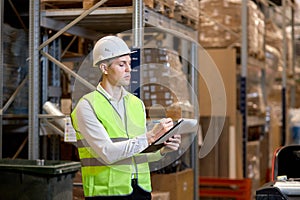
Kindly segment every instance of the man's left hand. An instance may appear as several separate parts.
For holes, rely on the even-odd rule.
[[[161,154],[164,155],[166,153],[178,150],[181,143],[181,135],[174,135],[174,136],[170,138],[165,142],[164,141],[165,146],[161,149]]]

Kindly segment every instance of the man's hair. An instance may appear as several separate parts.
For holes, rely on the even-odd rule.
[[[110,59],[104,60],[99,63],[99,65],[104,64],[108,66],[106,67],[110,67],[111,66],[113,62],[116,58],[112,58]],[[103,77],[103,74],[101,74],[101,76],[99,80],[99,82],[102,81]]]
[[[111,65],[116,58],[110,58],[112,59],[107,59],[100,62],[99,65],[102,64],[104,64],[108,66],[108,67],[111,66]]]

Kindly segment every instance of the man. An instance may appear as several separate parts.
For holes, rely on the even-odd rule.
[[[141,153],[142,151],[173,126],[172,119],[168,118],[161,119],[159,124],[155,125],[153,129],[149,131],[146,130],[146,121],[145,108],[143,102],[138,98],[124,89],[124,87],[130,84],[131,61],[130,54],[132,53],[124,41],[116,36],[107,36],[100,39],[95,45],[93,52],[93,63],[94,67],[99,67],[102,72],[102,80],[98,85],[96,90],[82,97],[71,114],[72,122],[77,135],[77,142],[79,154],[82,166],[81,170],[84,190],[85,199],[142,200],[151,199],[151,190],[150,173],[148,161],[162,159],[164,154],[170,151],[178,150],[181,140],[180,134],[168,140],[163,148],[156,152],[152,153]]]

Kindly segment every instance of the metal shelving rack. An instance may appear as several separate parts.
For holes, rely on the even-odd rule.
[[[190,62],[194,68],[189,76],[191,86],[197,91],[197,73],[196,69],[197,63],[197,44],[193,41],[197,41],[197,31],[190,28],[155,12],[143,6],[143,0],[133,0],[133,7],[116,7],[112,8],[106,7],[99,7],[108,0],[102,0],[97,3],[88,10],[76,9],[69,10],[65,9],[52,11],[48,10],[40,11],[40,0],[31,0],[29,8],[29,66],[28,81],[29,85],[28,126],[28,159],[40,159],[39,129],[40,120],[49,117],[40,113],[40,108],[41,98],[45,99],[45,94],[38,91],[46,91],[45,84],[41,84],[40,75],[43,72],[41,66],[40,59],[47,59],[55,64],[61,69],[70,75],[74,77],[87,86],[92,88],[91,84],[69,69],[57,59],[49,54],[47,48],[49,44],[53,42],[65,32],[92,40],[95,40],[102,36],[99,34],[100,30],[103,34],[114,33],[118,33],[125,30],[132,29],[134,30],[133,46],[137,48],[142,46],[143,34],[140,30],[145,26],[154,26],[166,30],[168,29],[183,33],[187,41],[192,43],[191,48]],[[198,199],[198,153],[197,138],[191,146],[191,166],[194,170],[194,185],[194,198]],[[0,142],[2,142],[2,114],[3,101],[2,97],[4,85],[2,81],[3,73],[3,54],[2,37],[0,39],[0,65],[1,63],[0,72],[0,103],[1,108],[0,119]],[[52,37],[44,39],[41,44],[41,37],[40,28],[42,27],[57,31]],[[1,1],[0,8],[0,14],[3,14],[3,1]],[[3,17],[1,17],[0,31],[2,36],[2,31]],[[100,20],[102,20],[101,26],[95,26]],[[2,157],[2,145],[0,145],[0,157]],[[110,26],[113,21],[115,26]],[[122,23],[117,24],[118,20]]]
[[[254,126],[263,126],[267,123],[264,119],[250,116],[248,115],[247,106],[247,92],[249,77],[248,73],[249,67],[253,68],[254,67],[258,70],[263,70],[265,65],[264,61],[258,60],[255,58],[250,56],[248,52],[248,13],[247,2],[253,0],[242,0],[241,3],[241,39],[240,43],[241,55],[241,65],[239,77],[240,79],[239,88],[240,86],[240,112],[242,116],[242,151],[243,177],[247,177],[247,150],[248,132],[248,128]],[[282,94],[283,124],[282,137],[285,138],[286,122],[286,76],[287,78],[286,69],[287,71],[286,55],[287,51],[286,46],[286,33],[285,29],[287,24],[282,23],[282,28],[281,26],[284,39],[282,44],[284,57],[284,65],[282,75]],[[277,4],[282,4],[283,9],[281,14],[284,20],[286,16],[286,12],[288,8],[293,8],[291,5],[292,0],[284,1],[286,0],[254,0],[252,2],[261,3],[265,9],[269,9],[269,5],[277,7],[276,3]],[[214,21],[218,25],[222,28],[226,30],[230,31],[230,29],[224,25]],[[212,20],[204,11],[203,15],[210,20]],[[291,20],[289,24],[293,27],[293,20]],[[293,93],[292,96],[296,96]],[[290,18],[293,19],[293,16]],[[285,141],[282,142],[285,143]]]
[[[40,51],[58,37],[61,33],[66,32],[93,40],[99,38],[98,29],[105,29],[111,33],[115,33],[120,32],[120,28],[125,24],[126,28],[131,27],[137,30],[146,24],[157,27],[166,28],[184,33],[188,37],[196,39],[197,33],[186,27],[147,8],[142,9],[142,1],[138,0],[134,0],[133,7],[107,8],[96,9],[106,1],[101,1],[87,11],[80,9],[70,11],[66,10],[46,11],[40,12],[40,0],[30,0],[30,41],[29,94],[30,98],[29,103],[29,159],[35,159],[39,158],[39,146],[38,142],[39,128],[39,120],[41,116],[39,108],[40,94],[38,94],[40,87],[39,81]],[[4,1],[1,1],[0,6],[1,21],[0,24],[0,97],[0,147],[2,142],[3,94],[3,54],[3,50],[2,33]],[[40,26],[58,31],[56,35],[48,40],[40,44]],[[282,73],[283,83],[283,88],[282,92],[283,102],[283,115],[285,118],[286,73],[286,62],[285,60],[283,75]],[[242,43],[242,63],[242,71],[246,69],[247,62],[246,43]],[[141,32],[136,32],[133,45],[137,47],[141,46]],[[122,18],[122,26],[117,24],[112,30],[110,24],[112,20],[117,21],[116,17]],[[77,76],[65,66],[58,62],[57,65],[68,73],[75,77]],[[95,25],[99,19],[106,19],[105,26],[97,27]],[[192,56],[193,65],[197,66],[197,53]],[[197,148],[195,144],[193,147],[194,157],[197,158]],[[42,55],[52,61],[56,61],[46,53]],[[242,38],[246,42],[247,33],[243,31]],[[192,85],[196,88],[197,80],[192,78]],[[74,15],[77,19],[68,24],[66,20],[74,19]],[[285,46],[286,34],[284,30],[284,36],[283,47]],[[192,52],[197,52],[197,47],[194,44]],[[248,73],[244,72],[241,77],[246,78]],[[284,7],[287,7],[286,1],[281,1]],[[193,162],[193,166],[197,167],[197,159]],[[244,119],[244,126],[247,127],[247,119]],[[247,1],[243,0],[243,9]],[[0,157],[2,157],[2,148],[0,148]],[[247,16],[243,14],[243,19],[246,20]],[[283,48],[285,56],[286,54],[286,48]],[[247,85],[241,85],[245,90]],[[196,74],[191,74],[192,77],[196,77]],[[242,30],[245,30],[245,23]],[[283,10],[285,16],[286,9]],[[287,25],[283,23],[283,28]],[[247,117],[246,110],[244,116]],[[283,132],[283,137],[285,137],[285,132]],[[241,97],[246,98],[246,96]]]
[[[4,1],[1,1],[0,4],[0,109],[1,107],[0,114],[0,150],[0,158],[2,158],[2,142],[3,134],[2,130],[3,122],[3,114],[2,110],[3,104],[3,68],[2,66],[4,65],[3,56],[3,19],[4,13],[3,15],[4,7]]]
[[[241,52],[241,72],[240,79],[241,77],[240,88],[240,103],[242,118],[243,143],[243,176],[247,178],[247,152],[248,130],[248,126],[254,124],[252,123],[258,120],[250,120],[247,113],[247,93],[246,95],[247,87],[247,70],[249,63],[249,59],[247,49],[247,3],[248,0],[242,0],[242,42],[241,47],[242,45]],[[287,115],[286,110],[286,103],[287,71],[287,57],[286,59],[287,51],[287,36],[286,34],[287,16],[286,12],[288,8],[294,9],[293,6],[292,1],[288,0],[288,1],[283,0],[279,1],[266,0],[266,1],[262,0],[257,2],[262,2],[267,10],[270,9],[269,6],[278,7],[278,5],[282,5],[282,13],[280,13],[282,18],[282,22],[281,27],[283,37],[283,41],[282,45],[283,49],[283,59],[282,82],[282,134],[281,132],[282,138],[282,145],[285,145],[286,141],[286,129],[287,131],[286,122],[287,122],[286,115]],[[293,21],[293,16],[288,19],[289,25],[294,26]],[[291,15],[294,15],[292,10]],[[292,95],[294,98],[295,96],[293,93]]]
[[[287,97],[288,81],[288,75],[289,68],[292,68],[291,72],[295,73],[295,66],[288,66],[287,55],[288,51],[287,46],[287,29],[286,31],[287,26],[291,26],[292,28],[291,34],[292,42],[294,42],[294,30],[293,32],[294,26],[294,9],[295,11],[294,5],[295,5],[292,0],[287,0],[289,1],[282,0],[281,2],[280,0],[281,9],[280,7],[281,11],[279,14],[281,18],[281,23],[277,22],[278,26],[281,28],[282,32],[283,39],[282,46],[283,51],[282,52],[283,61],[282,80],[282,116],[281,141],[281,145],[283,146],[287,144],[287,133],[289,126],[288,128],[287,109],[287,104],[288,106],[286,95]],[[295,89],[292,85],[291,88],[291,102],[290,106],[292,107],[294,106],[293,102],[295,102]],[[294,53],[295,49],[292,47],[293,50],[292,55],[293,56],[292,60],[296,59],[294,58],[295,54]],[[290,13],[291,15],[289,17],[287,12],[290,8]],[[275,7],[279,5],[272,3],[271,5]],[[295,77],[295,74],[292,75]]]

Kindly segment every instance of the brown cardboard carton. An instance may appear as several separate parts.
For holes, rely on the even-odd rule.
[[[168,174],[153,174],[151,178],[152,180],[152,185],[153,191],[158,191],[169,192],[170,194],[170,199],[173,200],[191,200],[193,199],[194,189],[194,183],[193,170],[191,169],[187,169],[182,171],[174,173]]]
[[[152,200],[170,200],[170,193],[168,192],[159,192],[155,191],[151,193],[152,197]]]
[[[72,104],[72,100],[69,98],[62,98],[61,101],[61,112],[66,115],[70,115],[71,111]]]

